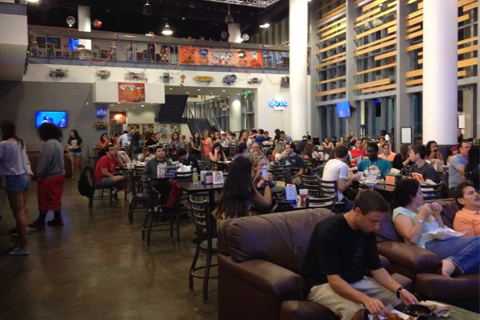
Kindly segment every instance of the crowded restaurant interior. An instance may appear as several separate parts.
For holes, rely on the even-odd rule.
[[[0,71],[0,319],[87,319],[352,320],[480,319],[480,79],[478,72],[478,0],[74,0],[0,0]]]

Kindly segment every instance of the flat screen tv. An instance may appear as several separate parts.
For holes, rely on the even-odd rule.
[[[351,115],[350,110],[350,106],[349,102],[336,103],[337,115],[339,118],[343,118],[350,117]]]
[[[77,50],[77,49],[79,45],[79,39],[70,39],[69,42],[70,47],[71,51],[73,51]]]
[[[52,123],[56,125],[61,128],[65,128],[68,126],[67,117],[67,112],[65,111],[36,111],[35,117],[36,121],[36,126],[37,128],[44,123]]]
[[[102,118],[106,117],[107,115],[107,109],[105,108],[97,108],[97,117]]]

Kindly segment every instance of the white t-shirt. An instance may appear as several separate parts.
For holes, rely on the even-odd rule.
[[[347,179],[348,175],[348,166],[343,162],[337,159],[332,159],[327,162],[324,169],[322,178],[323,180],[332,181],[337,181],[337,183],[340,178],[344,179]],[[343,195],[341,191],[339,189],[338,192],[338,201],[341,201],[343,199]]]

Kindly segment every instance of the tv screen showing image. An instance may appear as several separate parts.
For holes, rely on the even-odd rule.
[[[66,128],[68,124],[67,119],[67,112],[65,111],[36,111],[36,116],[35,114],[36,122],[36,126],[37,128],[44,123],[52,123],[56,125],[61,128]]]
[[[350,117],[351,115],[350,110],[350,106],[349,102],[336,103],[337,115],[339,118],[343,118]]]
[[[105,118],[107,115],[107,109],[105,108],[97,108],[97,117],[101,118]]]

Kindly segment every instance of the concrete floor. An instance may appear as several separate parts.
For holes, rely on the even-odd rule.
[[[144,215],[138,214],[133,224],[129,223],[123,199],[114,203],[114,207],[110,208],[107,201],[94,201],[93,210],[88,210],[88,199],[77,194],[76,181],[66,180],[62,211],[65,225],[61,227],[47,227],[46,231],[33,233],[28,236],[30,255],[25,257],[13,257],[6,255],[5,250],[12,242],[7,230],[15,224],[7,202],[0,225],[0,319],[181,319],[196,320],[217,319],[217,280],[210,280],[209,303],[202,303],[201,280],[195,280],[195,290],[191,293],[188,288],[188,273],[195,249],[194,238],[194,225],[190,222],[182,225],[180,242],[176,243],[167,232],[152,233],[152,245],[148,247],[141,241],[141,225]],[[30,223],[37,218],[37,185],[34,181],[30,189],[28,205]],[[51,220],[51,211],[47,219]]]

